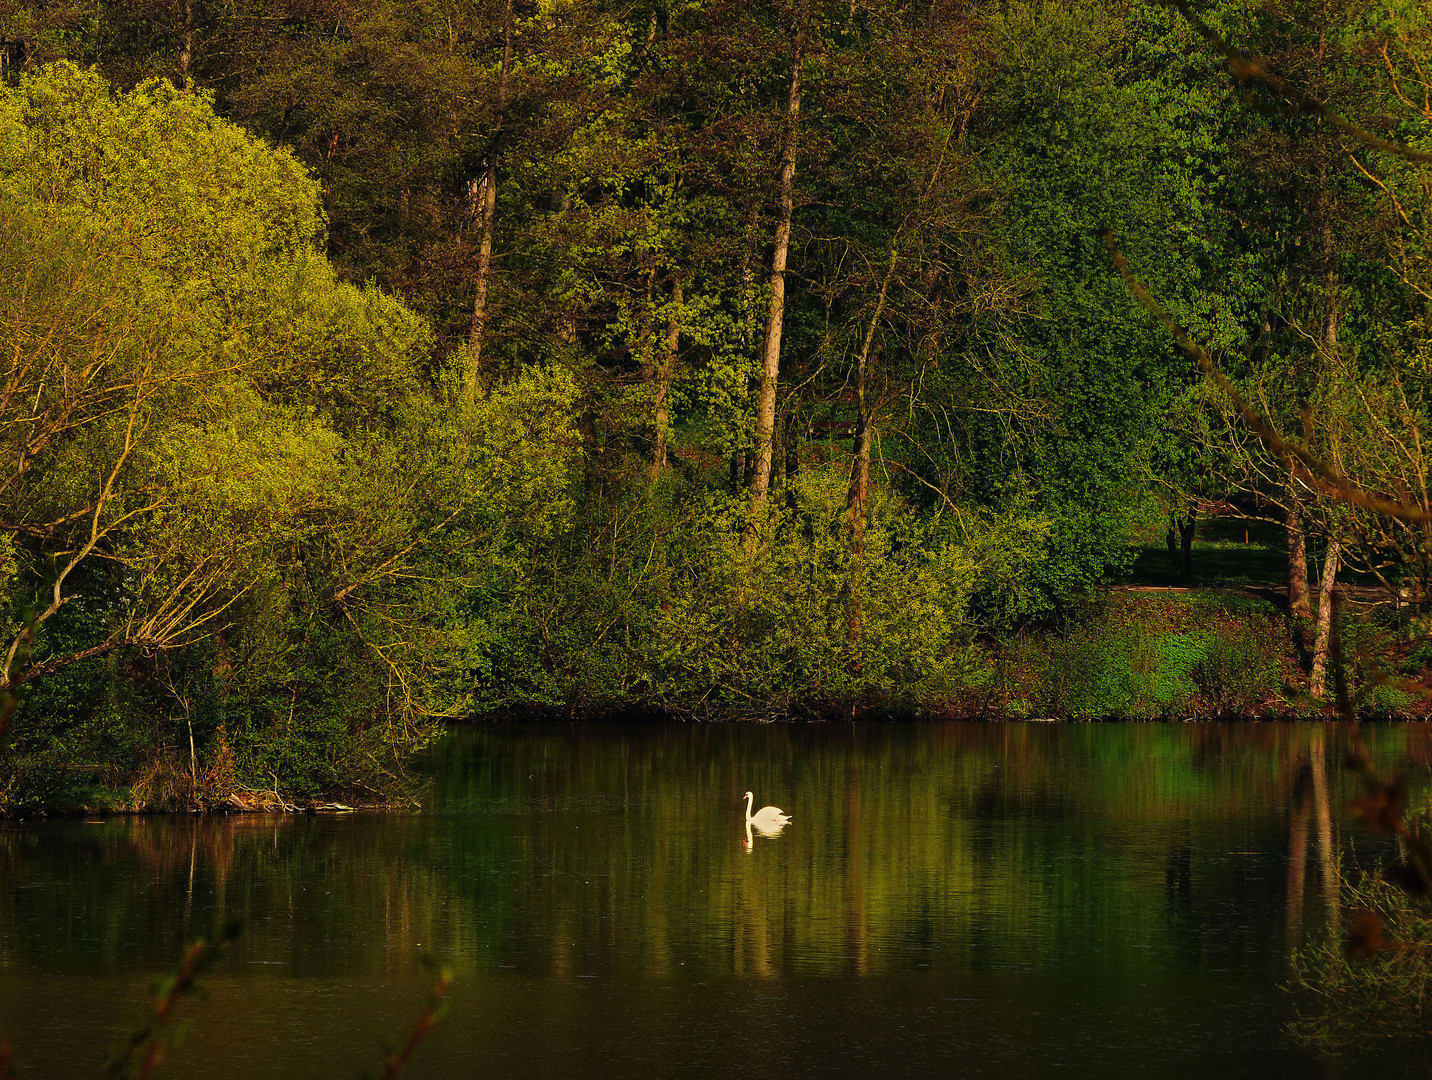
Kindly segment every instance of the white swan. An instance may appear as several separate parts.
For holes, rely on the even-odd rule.
[[[748,826],[767,836],[777,835],[792,819],[783,810],[768,805],[753,813],[752,808],[754,801],[753,793],[749,791],[743,795],[747,802],[745,819]]]

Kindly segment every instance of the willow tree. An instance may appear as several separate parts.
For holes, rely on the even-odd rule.
[[[43,797],[57,762],[78,753],[123,776],[169,777],[136,798],[158,804],[221,798],[239,779],[277,773],[289,795],[337,791],[382,795],[398,789],[409,754],[433,735],[436,716],[468,708],[472,674],[489,645],[467,617],[473,588],[492,588],[502,549],[524,535],[541,535],[565,512],[571,387],[558,375],[529,374],[484,402],[459,405],[461,374],[433,364],[431,329],[391,296],[341,283],[319,250],[324,222],[316,183],[293,157],[215,118],[207,96],[155,82],[115,96],[97,75],[55,64],[0,95],[0,213],[6,218],[0,307],[13,347],[0,371],[0,449],[6,461],[0,690],[23,687],[0,802]]]

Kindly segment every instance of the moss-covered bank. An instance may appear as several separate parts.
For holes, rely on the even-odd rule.
[[[1082,616],[1062,629],[1020,635],[995,647],[993,674],[981,714],[990,717],[1110,720],[1319,717],[1331,711],[1331,705],[1307,693],[1312,628],[1290,618],[1273,602],[1248,589],[1123,590],[1107,593]],[[1428,711],[1423,654],[1416,649],[1416,619],[1388,604],[1350,607],[1340,626],[1346,660],[1345,671],[1354,707],[1360,715],[1388,718],[1424,716]]]

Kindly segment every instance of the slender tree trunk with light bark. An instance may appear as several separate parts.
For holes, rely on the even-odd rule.
[[[1326,696],[1327,667],[1333,622],[1333,590],[1340,565],[1340,541],[1336,536],[1329,539],[1320,583],[1315,644],[1310,689],[1313,696],[1320,699]]]
[[[780,208],[775,233],[769,285],[770,291],[768,315],[762,355],[762,368],[755,429],[755,467],[751,482],[754,509],[763,505],[770,486],[775,413],[785,298],[785,277],[792,222],[802,77],[806,32],[803,26],[796,35],[793,50],[791,79],[782,145],[780,183]]]
[[[494,134],[477,194],[480,234],[473,309],[469,332],[470,366],[467,385],[467,395],[471,400],[477,396],[482,351],[488,318],[488,299],[495,225],[497,176],[500,145],[505,117],[507,86],[512,59],[513,0],[507,0],[505,11],[504,48],[496,95],[496,121]]]
[[[1333,618],[1333,590],[1340,565],[1340,539],[1333,535],[1328,541],[1319,588],[1316,630],[1310,686],[1310,693],[1321,700],[1327,696],[1327,667]],[[1327,221],[1330,213],[1326,173],[1324,169],[1321,176],[1323,191],[1321,206],[1324,217],[1322,239],[1326,263],[1324,280],[1325,308],[1323,331],[1323,364],[1330,365],[1334,362],[1338,345],[1337,254],[1331,226]]]
[[[889,288],[898,259],[898,250],[892,245],[889,264],[867,329],[863,337],[857,358],[856,371],[856,398],[857,414],[851,475],[847,492],[846,507],[852,530],[851,605],[849,624],[849,638],[853,651],[858,646],[863,630],[863,610],[862,605],[864,538],[866,526],[873,419],[869,403],[868,382],[873,343],[886,302]],[[857,650],[853,659],[857,671],[860,666],[860,658]]]
[[[878,294],[874,310],[857,354],[855,395],[857,412],[854,438],[852,471],[847,493],[846,507],[852,526],[858,533],[863,531],[868,493],[870,451],[873,434],[873,421],[869,401],[868,385],[873,343],[887,301],[889,287],[898,258],[898,251],[892,247],[889,264]]]
[[[667,464],[667,433],[670,421],[669,410],[669,396],[680,340],[680,315],[683,303],[682,282],[677,278],[672,283],[672,304],[668,321],[665,348],[655,371],[655,388],[654,432],[651,472],[653,484]]]
[[[180,7],[181,22],[180,33],[180,47],[177,64],[181,87],[187,90],[191,88],[190,69],[192,61],[194,37],[194,15],[193,0],[182,0]]]
[[[1306,619],[1311,618],[1307,568],[1306,542],[1297,502],[1291,495],[1290,484],[1290,499],[1285,512],[1285,522],[1288,556],[1288,608],[1291,616]]]

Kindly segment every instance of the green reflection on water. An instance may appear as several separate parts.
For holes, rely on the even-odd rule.
[[[531,971],[648,974],[695,966],[711,973],[818,975],[928,968],[1119,970],[1167,966],[1169,948],[1183,951],[1180,963],[1227,962],[1251,948],[1240,927],[1277,928],[1282,912],[1287,808],[1320,728],[1290,725],[1153,725],[1063,727],[952,725],[539,731],[502,729],[464,732],[442,759],[436,803],[465,818],[449,854],[463,865],[453,880],[480,885],[484,866],[506,865],[473,900],[509,926],[496,940],[522,944],[503,959]],[[748,787],[794,814],[794,823],[780,838],[743,845],[740,793]],[[1279,951],[1257,947],[1258,963],[1279,963]]]
[[[768,994],[832,1043],[872,1047],[887,1037],[872,1018],[892,1010],[986,1010],[987,1047],[962,1027],[919,1052],[928,1065],[963,1038],[990,1068],[1045,1062],[1079,1048],[1090,1065],[1177,1044],[1195,1060],[1261,1039],[1264,1068],[1296,1065],[1293,1049],[1276,1043],[1287,941],[1325,915],[1316,866],[1349,793],[1333,740],[1320,725],[908,725],[613,727],[606,726],[460,728],[432,755],[429,813],[310,818],[134,819],[9,825],[0,829],[0,1026],[44,1058],[82,1029],[117,1034],[135,1013],[127,994],[170,963],[186,940],[234,916],[247,927],[196,1020],[196,1040],[239,1070],[255,1063],[224,1040],[227,1032],[260,1029],[314,1053],[286,1052],[295,1070],[358,1055],[345,1023],[361,1025],[367,1048],[380,1030],[397,1030],[419,991],[413,957],[428,952],[453,965],[472,999],[434,1044],[425,1076],[468,1056],[554,1068],[607,1039],[655,1048],[674,1033],[709,1048],[682,1067],[717,1070],[739,1064],[739,1053],[715,1033],[749,1022],[750,995]],[[794,815],[784,834],[745,846],[743,791]],[[1426,757],[1426,729],[1416,724],[1370,731],[1377,755]],[[1329,813],[1311,810],[1310,761],[1320,761]],[[80,1020],[63,1003],[78,984],[94,999]],[[670,1064],[652,1049],[651,1076]]]

